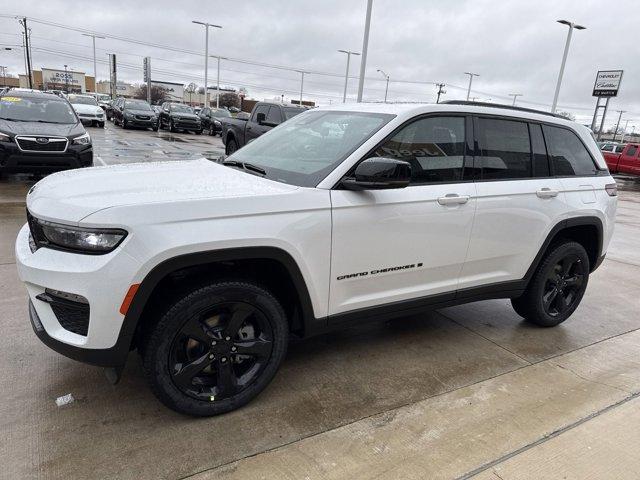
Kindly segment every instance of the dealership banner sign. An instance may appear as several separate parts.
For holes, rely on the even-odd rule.
[[[85,74],[82,72],[67,71],[55,69],[42,68],[43,83],[44,83],[46,89],[61,89],[68,88],[75,91],[80,90],[81,92],[85,92]]]
[[[623,74],[623,70],[609,70],[607,71],[598,71],[595,82],[592,95],[598,97],[613,97],[617,96]]]

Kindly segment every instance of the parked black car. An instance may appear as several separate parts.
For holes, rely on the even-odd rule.
[[[158,125],[160,129],[169,129],[169,131],[174,132],[179,130],[195,132],[197,134],[201,134],[203,130],[200,118],[194,113],[192,108],[186,105],[178,103],[166,102],[162,104],[162,109],[158,118]]]
[[[229,111],[223,108],[211,108],[205,107],[199,114],[203,129],[210,135],[221,134],[222,128],[221,119],[232,117]]]
[[[147,101],[136,99],[122,99],[113,107],[113,121],[115,125],[119,125],[125,129],[134,127],[145,128],[150,128],[156,132],[158,129],[158,121],[157,116]]]
[[[238,118],[240,117],[221,119],[222,129],[221,135],[225,148],[226,155],[230,155],[250,141],[260,136],[281,123],[306,110],[306,107],[284,105],[276,103],[258,102],[253,108],[250,117],[247,119]]]
[[[10,90],[0,97],[0,172],[19,172],[44,173],[93,165],[93,155],[91,139],[69,102],[51,93]]]

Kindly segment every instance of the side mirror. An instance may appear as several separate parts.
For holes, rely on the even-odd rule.
[[[362,190],[403,188],[409,185],[411,177],[411,165],[407,162],[393,158],[381,157],[372,157],[360,162],[356,168],[352,177],[344,179],[342,183],[343,187],[349,190]]]
[[[258,113],[256,116],[256,122],[261,125],[262,124],[265,122],[266,118],[266,114],[262,113]]]

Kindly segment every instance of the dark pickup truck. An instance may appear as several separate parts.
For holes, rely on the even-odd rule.
[[[222,124],[221,138],[225,146],[225,151],[226,155],[230,155],[250,141],[262,135],[276,126],[306,110],[307,108],[290,105],[284,105],[276,103],[258,102],[254,107],[248,119],[236,118],[223,118],[219,119]]]

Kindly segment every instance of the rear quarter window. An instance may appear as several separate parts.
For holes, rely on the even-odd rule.
[[[590,153],[577,135],[569,129],[545,125],[544,124],[543,129],[545,138],[552,165],[554,175],[561,176],[591,176],[597,174],[597,167]]]

